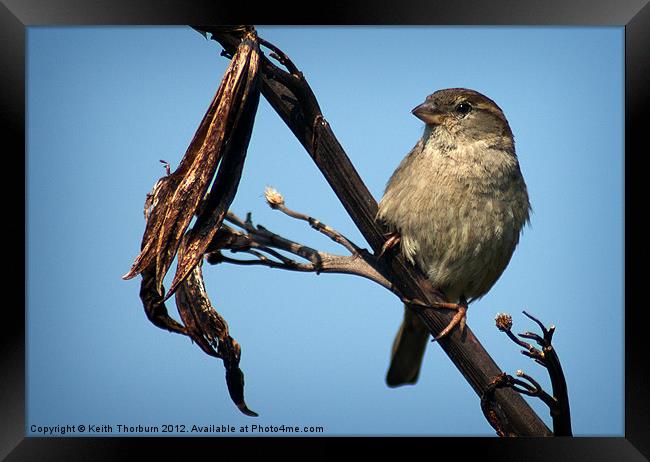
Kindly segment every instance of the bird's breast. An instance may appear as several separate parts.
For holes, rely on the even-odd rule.
[[[406,257],[427,273],[434,285],[445,290],[450,301],[464,295],[469,299],[482,296],[493,285],[505,268],[519,239],[520,231],[528,217],[528,198],[516,158],[511,154],[484,148],[459,152],[456,146],[446,148],[438,146],[434,149],[424,149],[407,157],[392,177],[380,204],[379,215],[389,226],[400,233],[402,250]]]

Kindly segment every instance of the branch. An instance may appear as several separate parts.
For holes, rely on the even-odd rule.
[[[273,46],[271,50],[288,72],[276,66],[264,55],[261,60],[261,92],[291,130],[312,158],[359,229],[376,254],[380,252],[389,231],[375,220],[377,213],[377,203],[363,182],[323,116],[315,96],[302,74],[278,48]],[[479,342],[470,329],[466,327],[464,341],[456,331],[440,341],[440,345],[479,396],[489,387],[493,377],[501,373],[500,369]],[[422,272],[406,262],[400,254],[381,263],[382,271],[392,283],[403,299],[421,300],[430,305],[445,302],[441,293],[435,290]],[[513,433],[520,435],[549,435],[550,431],[519,394],[509,389],[494,390],[496,407],[510,420]],[[203,33],[208,33],[223,46],[227,54],[233,54],[242,36],[242,32],[221,27],[200,26],[195,28]],[[434,337],[448,325],[453,314],[429,308],[419,308],[415,311]],[[259,42],[268,48],[268,42]]]

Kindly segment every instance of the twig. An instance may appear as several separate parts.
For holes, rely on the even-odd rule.
[[[542,388],[540,384],[531,377],[519,369],[516,373],[517,376],[524,379],[529,382],[527,383],[521,380],[515,379],[513,378],[514,389],[520,392],[540,399],[550,408],[557,406],[557,401]],[[517,388],[522,387],[524,388]]]
[[[512,317],[507,314],[498,314],[495,319],[497,328],[506,334],[516,344],[525,348],[521,353],[531,358],[547,369],[552,384],[553,396],[549,395],[533,378],[521,371],[517,371],[518,376],[528,381],[528,383],[511,377],[505,383],[511,388],[523,394],[541,399],[549,408],[553,420],[554,436],[572,436],[570,410],[566,380],[557,354],[551,342],[556,327],[551,326],[547,329],[541,321],[524,311],[523,313],[537,324],[542,332],[542,336],[532,332],[525,332],[517,335],[520,337],[534,340],[541,348],[541,350],[528,343],[521,340],[512,333]]]
[[[515,343],[525,349],[521,353],[534,359],[543,365],[543,362],[539,362],[543,359],[543,353],[532,345],[519,339],[511,330],[512,324],[512,319],[510,315],[504,314],[498,314],[495,319],[497,328],[503,332]],[[527,338],[525,334],[521,334],[522,337]]]
[[[284,65],[291,74],[296,76],[302,77],[302,74],[291,60],[284,52],[277,47],[271,43],[259,37],[259,43],[265,47],[272,50],[271,56],[278,60],[282,65]]]
[[[337,243],[343,246],[354,255],[358,254],[362,249],[356,245],[342,234],[315,218],[305,214],[289,209],[285,204],[283,196],[275,189],[267,187],[264,194],[268,205],[273,209],[278,210],[287,215],[293,218],[307,222],[310,226],[328,237]]]
[[[361,249],[355,254],[348,256],[342,256],[320,251],[281,236],[260,225],[254,227],[250,213],[244,221],[232,212],[228,212],[225,219],[247,233],[243,233],[226,226],[222,228],[208,248],[207,259],[208,263],[217,264],[222,262],[240,265],[260,265],[269,267],[301,272],[350,274],[360,276],[370,280],[394,292],[395,288],[386,277],[379,272],[372,264],[374,257]],[[235,253],[247,253],[254,256],[256,260],[244,260],[228,257],[222,254],[221,250],[230,250]],[[287,252],[309,261],[309,263],[301,263],[286,257],[279,253],[275,249]],[[341,234],[329,228],[336,236]],[[263,252],[276,259],[268,258]]]

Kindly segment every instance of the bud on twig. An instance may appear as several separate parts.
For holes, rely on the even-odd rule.
[[[266,187],[264,193],[267,204],[273,209],[277,209],[279,207],[284,206],[284,198],[281,193],[280,193],[275,189],[271,187]]]
[[[495,318],[496,326],[500,331],[509,331],[512,327],[513,322],[512,321],[512,317],[509,315],[505,313],[498,313]]]

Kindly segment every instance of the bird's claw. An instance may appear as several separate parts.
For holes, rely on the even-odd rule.
[[[438,304],[434,304],[434,307],[444,308],[456,310],[457,312],[449,323],[432,341],[437,341],[449,334],[458,324],[461,334],[464,332],[466,324],[467,312],[467,303],[462,301],[458,304],[448,303],[440,304],[445,306],[437,306]]]
[[[382,246],[381,250],[377,256],[377,258],[381,258],[387,251],[393,248],[398,245],[401,239],[399,232],[392,232],[387,235],[387,239]]]
[[[410,299],[402,298],[402,301],[407,305],[438,309],[447,309],[456,311],[456,313],[449,323],[432,341],[433,342],[437,341],[449,334],[458,325],[461,333],[462,334],[464,332],[466,325],[468,305],[467,300],[462,296],[459,303],[437,302],[429,304],[417,299]]]

